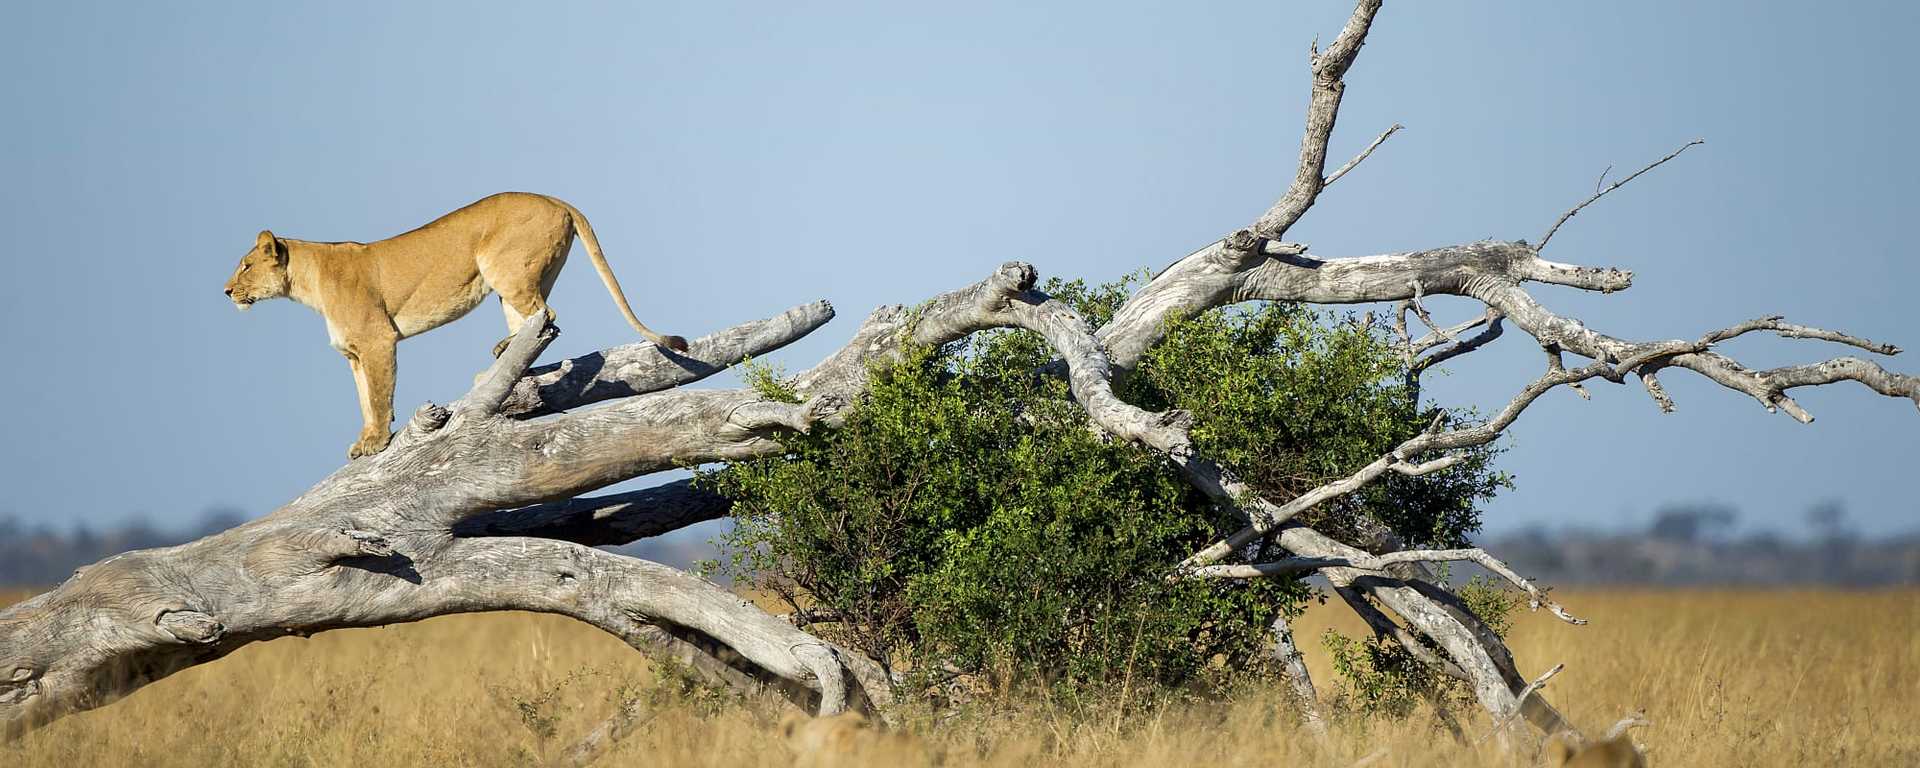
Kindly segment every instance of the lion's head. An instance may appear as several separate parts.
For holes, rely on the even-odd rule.
[[[243,257],[232,276],[225,284],[225,293],[243,312],[256,301],[289,296],[290,282],[287,267],[287,246],[269,231],[263,231],[258,234],[255,246]]]

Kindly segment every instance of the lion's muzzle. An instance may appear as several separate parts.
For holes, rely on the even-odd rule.
[[[236,296],[233,288],[229,287],[224,290],[224,294],[231,300],[240,311],[247,311],[255,301],[252,297],[243,294]]]

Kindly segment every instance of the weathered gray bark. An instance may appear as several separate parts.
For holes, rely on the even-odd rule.
[[[0,732],[10,736],[69,712],[95,707],[187,666],[212,661],[253,640],[471,611],[530,610],[573,616],[715,684],[746,690],[774,689],[824,711],[889,703],[893,684],[879,664],[814,637],[713,584],[670,568],[597,550],[725,515],[727,501],[684,480],[637,492],[585,498],[581,495],[635,477],[694,464],[778,455],[781,432],[835,427],[864,389],[868,367],[913,345],[939,345],[991,327],[1032,329],[1056,349],[1072,396],[1106,433],[1156,449],[1221,508],[1241,514],[1247,526],[1189,558],[1187,576],[1249,578],[1321,572],[1376,631],[1469,685],[1497,723],[1522,715],[1548,733],[1572,729],[1529,685],[1498,636],[1439,585],[1424,561],[1474,559],[1521,587],[1535,604],[1578,624],[1539,589],[1482,551],[1407,552],[1382,528],[1362,542],[1341,542],[1301,524],[1299,514],[1395,473],[1420,475],[1458,463],[1458,450],[1492,441],[1546,391],[1595,379],[1639,378],[1660,408],[1673,407],[1655,375],[1668,367],[1690,370],[1803,421],[1811,419],[1785,392],[1849,379],[1920,405],[1920,380],[1854,357],[1756,372],[1712,350],[1717,343],[1752,331],[1841,343],[1886,355],[1897,348],[1767,317],[1686,340],[1634,342],[1602,334],[1540,305],[1523,287],[1527,282],[1611,293],[1631,287],[1626,271],[1551,263],[1525,242],[1482,242],[1362,258],[1320,259],[1281,239],[1331,182],[1351,171],[1398,128],[1388,130],[1345,166],[1324,174],[1344,84],[1381,2],[1361,0],[1337,40],[1311,60],[1312,88],[1297,173],[1283,197],[1253,223],[1173,263],[1126,302],[1110,323],[1096,331],[1069,307],[1035,290],[1035,268],[1010,261],[985,280],[916,306],[882,306],[868,317],[844,347],[794,380],[804,403],[771,402],[753,391],[676,389],[744,359],[776,349],[830,320],[833,309],[822,301],[693,341],[684,356],[633,344],[530,370],[552,335],[530,322],[466,397],[448,407],[421,407],[382,454],[347,465],[271,515],[186,545],[119,555],[86,568],[52,591],[0,611]],[[1270,499],[1194,448],[1187,414],[1147,412],[1116,397],[1112,384],[1163,338],[1169,317],[1254,299],[1322,303],[1401,302],[1399,327],[1410,375],[1493,342],[1509,323],[1541,346],[1547,370],[1485,424],[1435,425],[1350,475],[1290,499]],[[1442,330],[1420,302],[1430,295],[1468,296],[1486,306],[1482,317]],[[625,712],[569,759],[589,760],[632,724]],[[1267,563],[1222,563],[1264,539],[1292,555]],[[1416,342],[1405,329],[1407,310],[1435,331]],[[1592,361],[1569,368],[1568,353]]]
[[[1272,657],[1280,666],[1289,686],[1291,697],[1301,718],[1302,725],[1316,735],[1325,735],[1327,728],[1326,722],[1321,712],[1317,692],[1306,664],[1294,641],[1291,628],[1285,616],[1281,615],[1275,618],[1271,626],[1274,643]]]
[[[700,380],[739,362],[738,351],[751,349],[751,354],[765,355],[823,326],[835,316],[830,302],[820,301],[792,308],[776,317],[745,323],[690,342],[687,352],[678,353],[650,343],[628,344],[530,370],[515,385],[500,409],[504,415],[525,418],[551,414],[603,401],[663,390]]]

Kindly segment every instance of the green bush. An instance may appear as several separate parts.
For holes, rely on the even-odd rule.
[[[1268,626],[1278,612],[1296,613],[1312,591],[1297,581],[1211,582],[1166,579],[1172,567],[1193,551],[1239,526],[1150,451],[1109,441],[1096,434],[1060,379],[1034,375],[1054,355],[1038,336],[1022,330],[983,333],[940,350],[920,349],[871,370],[869,386],[841,429],[784,437],[785,456],[733,464],[702,475],[704,482],[735,499],[733,529],[722,537],[728,573],[833,619],[810,628],[930,682],[957,673],[998,686],[1037,679],[1064,693],[1121,683],[1133,690],[1214,689],[1238,674],[1261,671]],[[1402,387],[1400,361],[1372,319],[1322,315],[1294,305],[1268,304],[1181,319],[1121,388],[1122,397],[1149,409],[1180,407],[1195,413],[1195,444],[1277,502],[1358,468],[1423,428],[1430,420]],[[1416,544],[1455,545],[1479,525],[1475,505],[1505,482],[1489,465],[1494,452],[1480,449],[1459,467],[1420,479],[1397,476],[1316,515],[1333,532],[1356,515],[1373,515]],[[1127,281],[1097,287],[1054,281],[1045,287],[1099,326],[1126,297]],[[792,398],[784,380],[761,367],[750,378],[768,396]]]

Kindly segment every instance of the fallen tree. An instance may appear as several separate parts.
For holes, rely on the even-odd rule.
[[[1329,173],[1327,155],[1348,69],[1356,59],[1381,2],[1362,0],[1332,45],[1311,55],[1311,96],[1296,176],[1281,198],[1253,223],[1175,262],[1153,278],[1097,330],[1065,303],[1037,290],[1034,267],[1009,261],[983,280],[914,306],[884,306],[868,316],[845,346],[793,380],[799,403],[770,399],[753,389],[689,389],[682,386],[806,335],[833,317],[824,301],[695,340],[684,355],[632,344],[534,369],[532,364],[557,333],[531,319],[464,397],[415,411],[383,453],[348,464],[272,514],[182,546],[125,553],[81,569],[58,588],[0,611],[0,729],[12,737],[73,711],[98,707],[157,679],[260,640],[474,611],[527,610],[566,615],[598,627],[654,658],[669,660],[709,683],[745,691],[775,690],[821,714],[891,704],[896,681],[878,662],[815,636],[694,575],[592,548],[635,540],[727,514],[728,500],[684,480],[629,494],[583,496],[613,483],[689,465],[779,455],[783,432],[834,428],[861,396],[872,364],[990,329],[1014,328],[1037,332],[1060,358],[1044,372],[1066,378],[1073,398],[1105,434],[1151,448],[1244,526],[1181,563],[1180,578],[1270,578],[1320,572],[1377,633],[1468,684],[1495,724],[1524,718],[1546,733],[1578,733],[1543,699],[1495,633],[1426,569],[1430,562],[1464,560],[1482,565],[1567,622],[1580,621],[1489,553],[1478,550],[1409,551],[1382,525],[1339,539],[1302,522],[1302,514],[1394,474],[1418,476],[1453,466],[1461,449],[1491,443],[1548,390],[1635,377],[1663,411],[1673,407],[1657,376],[1671,368],[1691,371],[1804,422],[1813,418],[1787,394],[1791,389],[1850,380],[1920,405],[1920,380],[1854,356],[1759,371],[1713,349],[1738,335],[1765,332],[1895,354],[1896,348],[1770,316],[1680,340],[1633,341],[1603,334],[1534,300],[1528,283],[1610,293],[1630,287],[1630,272],[1549,262],[1540,253],[1560,225],[1607,189],[1567,213],[1537,244],[1491,241],[1356,258],[1322,258],[1283,238],[1326,187],[1348,173],[1394,132],[1390,129],[1347,164]],[[1195,447],[1186,412],[1145,410],[1115,395],[1114,386],[1163,338],[1171,318],[1248,300],[1332,304],[1394,302],[1409,376],[1479,349],[1513,326],[1541,348],[1544,372],[1485,423],[1433,426],[1346,477],[1283,500],[1268,499]],[[1422,301],[1437,294],[1470,298],[1486,307],[1480,317],[1446,329],[1433,320]],[[1283,560],[1234,563],[1260,541],[1290,552]],[[582,762],[623,730],[616,721],[575,754]],[[1407,329],[1409,312],[1432,331],[1418,339]],[[1312,683],[1300,675],[1293,691],[1310,703]]]

